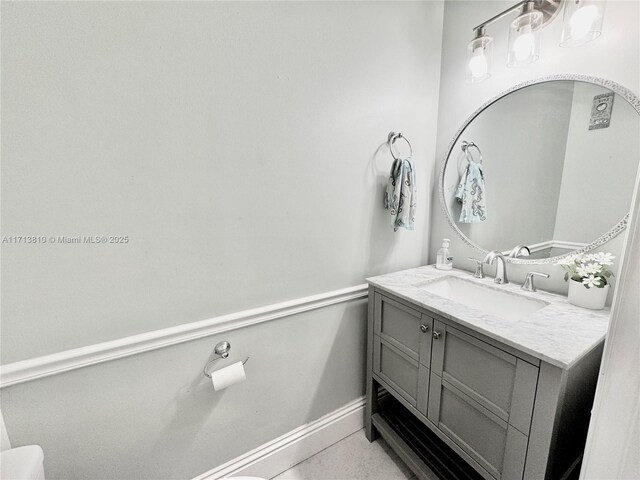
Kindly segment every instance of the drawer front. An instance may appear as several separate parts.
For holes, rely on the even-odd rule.
[[[376,293],[375,298],[374,321],[374,333],[387,342],[411,358],[429,367],[431,356],[431,335],[433,323],[433,319],[403,304]]]
[[[528,437],[432,372],[431,376],[428,412],[428,418],[446,435],[475,460],[491,475],[497,479],[521,479],[523,474]]]
[[[397,394],[426,416],[429,378],[429,370],[416,360],[411,358],[377,335],[374,335],[374,353],[373,368],[374,374],[390,388],[392,394]]]
[[[444,381],[458,390],[504,421],[512,425],[527,436],[529,432],[538,374],[538,368],[506,352],[439,321],[434,321],[434,331],[440,334],[439,338],[433,342],[432,371]]]

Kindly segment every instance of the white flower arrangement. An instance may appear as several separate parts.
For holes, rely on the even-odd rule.
[[[598,288],[604,288],[609,282],[608,278],[614,276],[612,271],[607,267],[613,265],[614,256],[610,253],[599,252],[592,254],[586,254],[570,256],[556,263],[566,271],[564,278],[565,282],[570,278],[575,281],[583,284],[587,289],[595,287]]]

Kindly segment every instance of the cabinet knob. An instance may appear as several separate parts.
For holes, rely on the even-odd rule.
[[[440,332],[434,331],[433,332],[433,338],[437,340],[438,339],[440,338],[441,334]]]
[[[424,333],[426,333],[428,330],[428,326],[423,324],[420,327],[421,331]]]

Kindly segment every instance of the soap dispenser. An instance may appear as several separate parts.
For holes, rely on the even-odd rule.
[[[443,240],[442,247],[438,250],[436,260],[436,268],[442,270],[451,270],[453,263],[453,258],[450,254],[449,248],[450,240],[446,238]]]

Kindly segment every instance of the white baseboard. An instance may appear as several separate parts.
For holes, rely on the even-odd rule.
[[[255,476],[269,479],[285,471],[364,427],[364,397],[357,399],[311,423],[302,426],[258,447],[251,451],[194,478],[193,480],[217,480],[225,477],[236,476]]]

